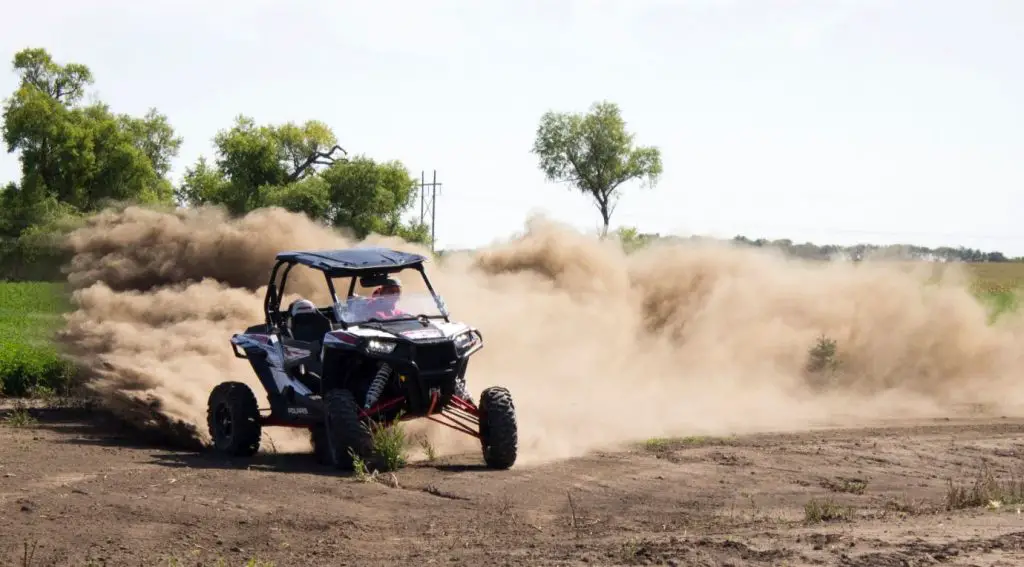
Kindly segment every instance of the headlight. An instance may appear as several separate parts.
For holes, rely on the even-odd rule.
[[[396,347],[396,343],[374,339],[371,339],[367,344],[367,349],[368,351],[380,354],[390,354]]]
[[[454,344],[459,354],[461,354],[469,350],[473,347],[476,346],[480,339],[479,334],[474,331],[469,331],[461,334],[454,338]]]

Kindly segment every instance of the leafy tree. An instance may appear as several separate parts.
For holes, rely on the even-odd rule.
[[[160,113],[154,108],[150,108],[142,119],[120,114],[118,118],[121,128],[130,138],[138,149],[143,152],[150,161],[156,174],[163,179],[169,173],[171,162],[178,155],[183,139],[176,135],[166,116]]]
[[[31,48],[18,52],[13,58],[13,68],[20,78],[18,89],[5,102],[3,112],[3,136],[8,152],[20,151],[22,178],[20,184],[9,186],[3,195],[8,204],[17,203],[22,219],[34,219],[32,211],[40,208],[52,210],[58,203],[72,211],[87,212],[97,210],[111,200],[129,200],[147,203],[170,202],[173,188],[164,177],[182,142],[164,116],[153,109],[142,118],[116,114],[104,103],[80,104],[87,86],[93,82],[92,72],[86,66],[78,63],[58,64],[45,49]],[[9,219],[16,218],[13,209],[6,209],[2,214]]]
[[[589,114],[547,112],[542,116],[532,151],[539,157],[540,167],[549,181],[565,182],[594,200],[603,220],[603,234],[607,234],[611,216],[620,197],[620,186],[629,181],[642,178],[651,186],[656,185],[662,172],[662,165],[659,148],[653,147],[633,147],[634,135],[627,132],[618,105],[602,101],[591,106]]]
[[[292,123],[275,126],[257,126],[252,117],[238,116],[230,129],[219,131],[213,140],[216,150],[216,166],[212,167],[202,156],[194,167],[186,168],[184,182],[176,193],[180,202],[196,205],[209,203],[223,205],[234,214],[241,214],[266,205],[269,192],[304,180],[318,173],[317,167],[329,166],[337,161],[336,152],[344,153],[331,130],[321,122],[309,121],[300,126]],[[289,200],[294,203],[294,186]],[[314,185],[299,185],[310,188]]]
[[[368,157],[360,156],[347,163],[335,165],[325,171],[323,176],[330,188],[331,207],[328,216],[333,226],[350,228],[360,239],[372,233],[405,237],[410,234],[417,234],[416,240],[421,242],[425,232],[422,227],[402,225],[401,215],[411,206],[416,195],[416,181],[399,161],[378,163]]]
[[[401,217],[414,203],[416,181],[399,161],[380,162],[361,155],[351,160],[335,156],[339,152],[344,153],[330,128],[320,121],[308,121],[303,124],[257,125],[252,118],[239,115],[230,129],[220,131],[215,137],[216,158],[213,165],[202,156],[194,166],[186,169],[182,185],[177,192],[178,199],[185,204],[217,204],[225,206],[232,214],[242,214],[260,207],[278,206],[294,212],[300,212],[327,225],[348,228],[360,239],[372,233],[398,236],[410,241],[425,242],[429,236],[428,227],[417,224],[404,224]]]
[[[318,177],[309,177],[282,187],[264,186],[261,190],[260,198],[263,206],[278,206],[290,211],[303,213],[313,219],[326,220],[332,208],[331,199],[331,188],[324,178]]]

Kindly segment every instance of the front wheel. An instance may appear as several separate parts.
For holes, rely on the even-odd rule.
[[[359,407],[350,391],[342,389],[330,390],[324,397],[326,429],[326,439],[329,444],[328,454],[332,463],[339,469],[351,471],[354,467],[353,454],[365,463],[371,459],[373,454],[373,445],[371,433],[359,418]]]
[[[255,396],[250,388],[246,384],[238,382],[225,382],[218,385],[212,390],[208,400],[207,422],[214,450],[233,456],[251,457],[258,451],[261,438],[261,430],[259,410]]]
[[[509,469],[515,462],[517,457],[518,441],[517,422],[514,404],[510,392],[504,387],[492,387],[484,390],[481,394],[479,408],[479,416],[480,437],[483,455],[485,462],[489,468],[498,469]]]

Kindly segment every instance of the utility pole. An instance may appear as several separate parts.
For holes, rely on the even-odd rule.
[[[432,253],[435,250],[436,200],[438,189],[442,184],[437,182],[437,172],[433,169],[433,179],[431,183],[426,183],[425,178],[425,172],[421,170],[421,180],[419,187],[421,200],[420,223],[425,224],[429,216],[430,229],[431,233],[430,245]],[[430,193],[428,197],[426,189],[430,187]]]

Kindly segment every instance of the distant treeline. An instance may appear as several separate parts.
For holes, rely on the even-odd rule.
[[[942,262],[1024,262],[1024,257],[1008,257],[999,251],[990,252],[964,247],[947,247],[931,248],[913,245],[886,245],[860,244],[849,246],[831,245],[819,245],[808,242],[796,244],[790,239],[769,240],[762,238],[756,240],[740,235],[728,240],[703,236],[663,236],[657,233],[641,233],[631,226],[609,232],[610,237],[619,239],[626,251],[633,251],[655,242],[692,242],[696,241],[729,242],[738,245],[777,249],[790,256],[812,260],[848,260],[855,261],[868,259],[915,260]],[[436,252],[440,255],[472,251],[472,249],[447,249]]]
[[[940,262],[1024,262],[1024,257],[1009,257],[998,251],[985,251],[964,247],[945,247],[931,248],[923,246],[904,244],[887,245],[861,244],[846,246],[830,244],[820,245],[809,242],[797,243],[789,239],[768,240],[763,238],[753,239],[739,234],[730,240],[737,245],[777,249],[790,256],[812,260],[850,260],[855,261],[869,259],[914,260]],[[641,233],[631,227],[617,229],[613,234],[620,239],[626,251],[634,250],[656,241],[664,242],[677,241],[713,241],[722,242],[723,239],[700,236],[665,236],[655,233]]]
[[[1024,262],[1024,257],[1009,258],[999,251],[986,251],[961,246],[955,248],[946,246],[935,248],[905,244],[886,245],[860,244],[850,246],[830,245],[818,245],[808,242],[797,244],[788,239],[773,240],[761,239],[753,240],[741,235],[733,238],[733,242],[758,247],[774,247],[794,256],[809,259],[850,259],[854,260],[881,257],[901,260],[921,260],[941,262]]]
[[[1024,257],[1009,257],[998,251],[986,251],[961,246],[931,248],[924,246],[905,244],[884,245],[868,244],[859,244],[848,246],[829,244],[820,245],[809,242],[797,243],[789,239],[768,240],[763,238],[751,239],[745,236],[739,235],[732,239],[733,243],[748,246],[778,249],[791,256],[814,260],[860,260],[869,259],[918,260],[941,262],[1024,262]],[[653,234],[639,236],[645,240],[660,239],[678,240],[707,239],[704,237],[663,237]]]

